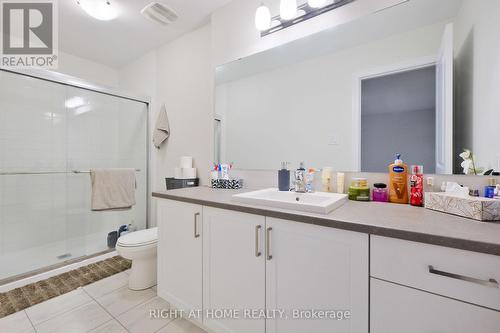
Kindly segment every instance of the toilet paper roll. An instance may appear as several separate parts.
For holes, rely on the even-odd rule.
[[[183,168],[190,169],[188,168],[193,168],[193,158],[190,156],[182,156],[180,160],[180,167]]]
[[[174,171],[174,178],[177,179],[181,179],[183,178],[182,169],[183,168],[175,168]]]
[[[182,168],[182,178],[185,179],[192,179],[196,178],[197,174],[197,169],[195,168]]]

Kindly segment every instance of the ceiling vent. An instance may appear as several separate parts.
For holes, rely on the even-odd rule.
[[[152,2],[146,6],[141,10],[141,14],[151,21],[165,26],[172,23],[178,19],[177,13],[163,4],[156,2]]]

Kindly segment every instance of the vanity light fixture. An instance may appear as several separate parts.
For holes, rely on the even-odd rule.
[[[297,15],[297,0],[281,0],[280,3],[280,15],[281,19],[286,20],[290,20],[294,19]]]
[[[118,11],[117,11],[116,7],[111,4],[110,0],[77,0],[77,4],[89,15],[94,18],[98,20],[107,21],[115,19],[118,15]]]
[[[257,10],[255,20],[256,28],[261,31],[261,38],[307,20],[322,14],[341,7],[357,0],[309,0],[301,5],[297,6],[297,0],[280,0],[280,14],[270,18],[268,18],[268,14],[269,8],[262,4]],[[274,24],[276,22],[279,24]]]
[[[257,8],[255,19],[255,24],[257,29],[261,31],[268,30],[271,26],[271,13],[269,9],[266,5],[262,4]]]
[[[327,1],[328,0],[308,0],[308,5],[312,8],[320,8],[326,5]]]

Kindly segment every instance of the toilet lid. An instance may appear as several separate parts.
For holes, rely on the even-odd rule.
[[[117,244],[121,246],[128,247],[133,247],[151,244],[156,243],[158,239],[157,228],[152,228],[150,229],[142,230],[130,233],[123,236],[119,238]]]

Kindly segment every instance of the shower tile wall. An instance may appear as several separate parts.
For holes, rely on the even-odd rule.
[[[60,262],[62,260],[96,253],[107,249],[106,240],[107,233],[122,224],[134,223],[140,228],[145,228],[146,212],[146,172],[147,166],[146,139],[147,113],[145,104],[36,79],[0,71],[0,172],[62,172],[55,174],[33,175],[0,175],[0,280]],[[137,175],[137,206],[128,211],[112,212],[90,212],[90,178],[88,174],[71,174],[71,170],[85,170],[108,167],[133,168],[142,169]],[[72,255],[63,259],[57,257],[66,254]]]

